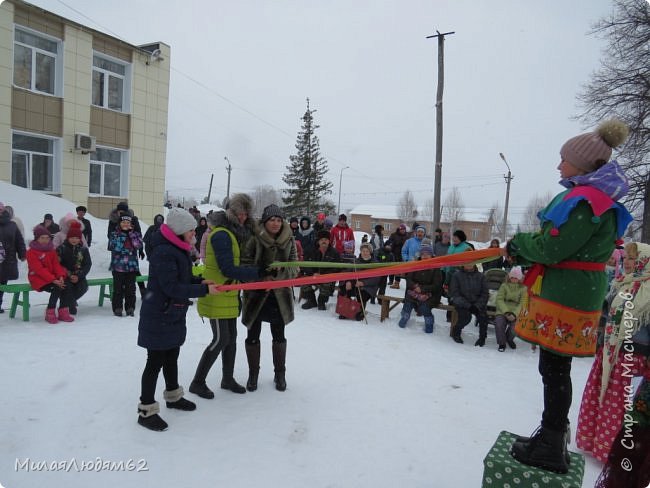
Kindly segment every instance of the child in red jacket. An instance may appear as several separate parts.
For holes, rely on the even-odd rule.
[[[66,269],[60,264],[56,250],[51,241],[50,233],[43,225],[38,225],[33,229],[34,239],[30,244],[26,255],[28,266],[28,280],[34,290],[51,292],[45,318],[48,323],[55,324],[59,321],[71,322],[75,319],[69,314],[69,306],[71,302],[70,290],[66,287],[65,280],[68,274]],[[56,305],[60,299],[58,318],[55,311]]]

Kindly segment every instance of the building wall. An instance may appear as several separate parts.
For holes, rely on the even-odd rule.
[[[0,180],[6,181],[10,181],[11,132],[12,104],[13,48],[13,31],[14,5],[6,1],[0,4]]]
[[[151,222],[164,202],[169,85],[170,48],[160,42],[161,56],[155,59],[142,49],[17,0],[10,0],[0,3],[0,180],[11,181],[12,129],[38,134],[54,136],[59,139],[60,174],[54,175],[57,183],[55,194],[79,204],[86,205],[90,214],[105,219],[119,201],[126,200],[140,218],[146,222]],[[45,95],[13,86],[13,63],[14,23],[18,24],[63,40],[62,97]],[[89,155],[74,150],[74,138],[77,133],[95,136],[99,145],[128,151],[127,164],[128,193],[119,197],[89,196]],[[91,105],[92,89],[93,51],[97,51],[131,64],[129,107],[120,112]]]

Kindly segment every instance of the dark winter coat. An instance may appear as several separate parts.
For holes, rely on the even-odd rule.
[[[402,261],[402,248],[408,237],[407,233],[401,234],[398,230],[390,235],[389,241],[392,245],[392,250],[395,257],[396,261]]]
[[[330,245],[324,254],[320,252],[319,248],[315,248],[309,253],[305,255],[305,261],[326,262],[341,262],[341,258],[338,252]],[[335,273],[338,270],[329,268],[305,268],[303,271],[305,275],[312,275],[316,273],[321,274]]]
[[[57,248],[57,252],[61,265],[68,270],[69,275],[77,275],[81,279],[85,280],[91,268],[92,263],[89,250],[80,243],[74,246],[67,240]]]
[[[160,214],[157,214],[154,218],[154,224],[149,226],[143,237],[144,251],[148,259],[148,261],[153,251],[152,237],[154,233],[158,232],[161,225],[164,221],[164,217]],[[197,236],[197,241],[200,242],[200,240]]]
[[[482,311],[486,308],[489,295],[489,291],[486,278],[483,274],[477,271],[467,271],[464,269],[460,269],[453,274],[449,291],[449,296],[453,305],[459,308],[469,309],[470,307],[475,306]]]
[[[46,226],[44,222],[40,222],[42,223],[38,224],[46,228],[50,233],[50,237],[53,238],[61,230],[59,225],[53,222],[48,226]]]
[[[244,291],[243,298],[242,323],[248,327],[252,326],[256,320],[260,320],[275,323],[289,324],[294,318],[294,304],[293,293],[290,287],[272,289]],[[285,222],[276,238],[270,235],[264,228],[251,240],[247,244],[244,250],[242,260],[245,263],[264,269],[271,263],[275,261],[298,261],[297,253],[292,231]],[[283,280],[296,278],[298,272],[298,268],[284,268],[277,270],[277,275],[273,276],[273,280]]]
[[[78,219],[83,225],[82,235],[84,236],[88,247],[92,246],[91,245],[92,239],[92,227],[90,221],[84,217],[82,218],[78,218]]]
[[[10,217],[8,212],[5,211],[0,214],[0,241],[4,249],[4,260],[0,265],[0,282],[5,282],[18,279],[18,268],[17,263],[18,259],[24,260],[26,256],[26,248],[24,239],[15,222],[11,221]]]
[[[505,260],[502,256],[494,260],[482,263],[483,272],[484,272],[490,269],[503,269],[505,266]]]
[[[146,292],[142,301],[139,323],[138,345],[145,348],[155,350],[166,350],[181,346],[184,342],[186,337],[186,314],[190,303],[189,298],[205,296],[208,292],[208,285],[201,284],[202,278],[192,276],[192,265],[189,252],[172,243],[159,232],[152,236],[153,251],[150,257],[149,274]]]
[[[197,251],[200,251],[200,245],[203,235],[208,229],[207,221],[205,218],[201,218],[195,230],[195,234],[196,242],[195,247]],[[200,221],[205,221],[205,224],[201,224]]]
[[[429,269],[412,272],[406,274],[406,284],[405,301],[409,301],[415,303],[421,303],[414,297],[407,293],[418,285],[422,293],[430,294],[430,298],[426,301],[429,308],[437,307],[440,303],[442,294],[443,276],[440,269]]]
[[[311,223],[309,217],[302,217],[299,222],[299,226],[295,234],[295,238],[300,241],[303,250],[303,254],[306,255],[312,252],[315,246],[315,241],[316,231],[310,227]],[[304,220],[307,224],[306,228],[302,225]]]

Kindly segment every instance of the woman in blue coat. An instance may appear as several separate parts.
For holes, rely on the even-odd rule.
[[[193,276],[190,252],[194,245],[196,221],[190,213],[180,208],[172,208],[167,215],[167,223],[160,226],[160,231],[152,236],[153,251],[150,257],[149,275],[147,288],[140,311],[138,345],[147,349],[147,360],[142,376],[138,423],[151,430],[162,431],[167,429],[167,424],[159,415],[159,405],[155,400],[155,392],[158,376],[162,368],[166,387],[164,394],[167,408],[189,411],[196,409],[196,404],[183,398],[184,390],[178,383],[178,371],[177,360],[186,336],[186,314],[190,303],[189,298],[199,297],[218,293],[214,283]]]

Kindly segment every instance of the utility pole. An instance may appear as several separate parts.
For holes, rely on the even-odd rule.
[[[344,166],[346,167],[341,168],[340,172],[339,187],[338,196],[337,215],[340,215],[340,206],[341,198],[342,178],[342,174],[344,170],[349,168],[349,166]]]
[[[434,228],[440,227],[441,207],[441,188],[442,166],[442,148],[443,126],[443,113],[442,106],[444,83],[444,44],[445,36],[456,33],[452,32],[441,33],[436,29],[436,35],[427,36],[427,38],[438,38],[438,81],[436,101],[436,154],[435,169],[434,192]]]
[[[207,197],[207,202],[209,205],[210,201],[211,191],[212,187],[214,174],[211,174],[211,178],[210,182],[209,189]]]
[[[228,172],[227,187],[227,193],[226,198],[229,199],[230,187],[230,182],[231,172],[232,168],[229,160],[227,156],[225,156],[224,159],[225,160],[228,162],[228,166],[226,166],[227,174]]]
[[[510,185],[513,178],[509,165],[503,153],[498,153],[506,165],[508,169],[508,174],[504,178],[507,184],[505,204],[504,214],[503,235],[503,241],[505,242],[507,239],[507,224],[509,201]]]

